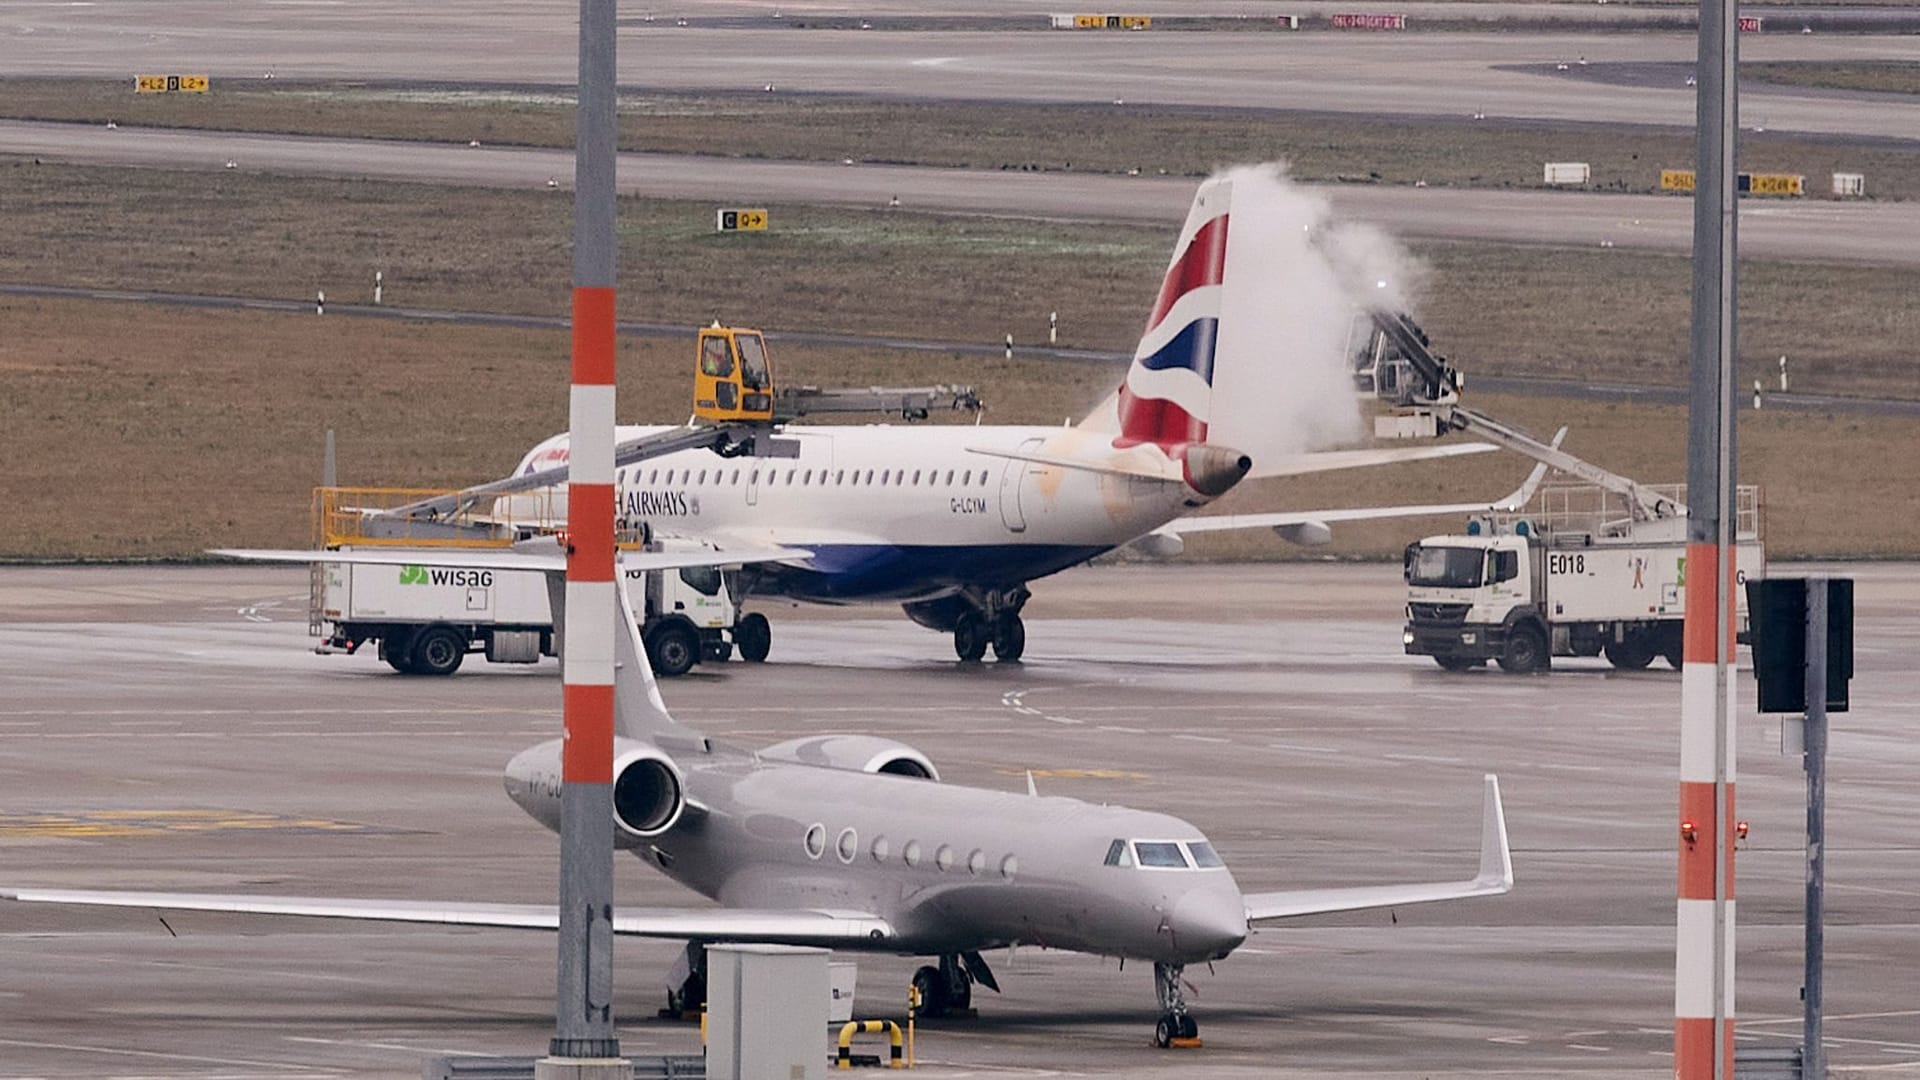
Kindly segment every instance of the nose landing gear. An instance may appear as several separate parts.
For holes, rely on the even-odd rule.
[[[1183,965],[1160,963],[1154,964],[1156,993],[1161,1013],[1155,1029],[1155,1045],[1161,1048],[1197,1048],[1202,1045],[1198,1035],[1197,1023],[1187,1009],[1182,981]]]

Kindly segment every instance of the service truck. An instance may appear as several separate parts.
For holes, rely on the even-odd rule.
[[[1447,670],[1466,670],[1492,659],[1508,672],[1525,673],[1545,669],[1553,656],[1605,657],[1617,667],[1638,670],[1660,656],[1677,669],[1681,664],[1687,575],[1685,517],[1648,518],[1631,513],[1628,499],[1596,485],[1547,485],[1522,511],[1474,517],[1463,534],[1428,537],[1407,547],[1404,561],[1407,601],[1403,643],[1407,654],[1431,656]],[[1736,581],[1764,573],[1758,489],[1745,485],[1738,491]],[[1636,490],[1684,507],[1684,491],[1677,486],[1640,485]],[[1745,628],[1744,589],[1736,588],[1738,626]]]
[[[542,572],[439,567],[428,563],[401,566],[335,563],[320,564],[313,596],[313,623],[324,639],[317,652],[353,654],[372,641],[380,659],[404,674],[447,675],[457,670],[469,652],[481,652],[492,663],[532,663],[554,652],[554,635],[546,584]],[[635,612],[643,612],[643,639],[656,675],[679,676],[702,660],[726,660],[733,654],[735,634],[742,638],[742,652],[752,658],[751,632],[737,629],[732,574],[712,567],[688,567],[677,571],[623,572]]]

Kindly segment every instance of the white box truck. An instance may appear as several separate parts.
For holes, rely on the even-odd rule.
[[[1686,518],[1635,519],[1614,493],[1587,484],[1542,488],[1525,511],[1473,518],[1465,534],[1430,537],[1407,546],[1403,565],[1408,597],[1403,642],[1407,654],[1430,656],[1447,670],[1467,670],[1493,658],[1506,671],[1521,673],[1546,669],[1552,656],[1605,657],[1617,667],[1638,670],[1661,656],[1677,669],[1681,665],[1686,588]],[[1737,507],[1736,581],[1765,573],[1757,488],[1741,487]],[[1744,589],[1736,589],[1737,620],[1743,634],[1746,623]],[[1684,492],[1673,486],[1670,499],[1683,506]]]
[[[554,653],[552,620],[544,576],[541,572],[459,569],[422,564],[404,566],[332,563],[322,564],[313,581],[311,623],[325,639],[316,652],[353,654],[369,642],[377,643],[378,657],[404,674],[444,675],[456,672],[469,652],[480,651],[493,663],[532,663]],[[726,660],[732,655],[737,612],[732,574],[708,566],[670,571],[626,571],[624,579],[636,610],[644,613],[643,636],[653,668],[661,676],[680,676],[702,660]]]

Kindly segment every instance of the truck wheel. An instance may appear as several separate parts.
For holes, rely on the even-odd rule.
[[[1498,659],[1499,664],[1507,673],[1528,674],[1542,669],[1546,665],[1548,658],[1545,638],[1537,628],[1530,625],[1524,625],[1513,628],[1510,632],[1504,652]]]
[[[1437,656],[1433,657],[1437,664],[1445,670],[1452,672],[1461,672],[1480,667],[1484,662],[1484,658],[1477,658],[1458,656]]]
[[[417,674],[443,676],[452,674],[462,665],[469,641],[466,635],[451,627],[442,625],[428,628],[417,636],[411,650],[411,673]]]
[[[733,638],[742,660],[752,663],[764,662],[770,650],[771,636],[770,624],[762,613],[752,612],[742,616],[733,627]]]
[[[1654,651],[1651,645],[1642,635],[1632,635],[1621,641],[1607,643],[1604,649],[1605,657],[1617,668],[1625,670],[1638,670],[1646,668],[1654,657]]]
[[[697,634],[692,627],[683,621],[677,619],[659,624],[647,633],[645,640],[649,661],[656,675],[662,677],[676,677],[686,674],[698,660],[700,647]]]
[[[415,636],[411,630],[398,630],[381,636],[379,651],[380,656],[388,665],[401,674],[416,674],[413,664],[413,651]]]

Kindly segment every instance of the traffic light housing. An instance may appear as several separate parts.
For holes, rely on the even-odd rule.
[[[1807,578],[1751,578],[1746,582],[1754,672],[1759,684],[1758,711],[1762,713],[1798,713],[1806,711],[1805,681]],[[1853,665],[1853,579],[1829,578],[1828,585],[1827,673],[1826,704],[1827,712],[1847,712],[1849,707],[1849,686]]]

